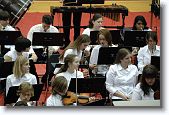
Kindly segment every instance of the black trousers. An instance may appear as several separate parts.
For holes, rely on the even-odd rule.
[[[73,18],[74,32],[74,41],[80,34],[80,28],[81,20],[82,12],[64,12],[62,15],[63,24],[64,28],[63,29],[65,36],[65,48],[68,44],[69,46],[70,40],[70,32],[71,20],[71,16],[73,13]],[[81,6],[81,4],[77,4],[73,3],[71,4],[67,4],[63,6]]]

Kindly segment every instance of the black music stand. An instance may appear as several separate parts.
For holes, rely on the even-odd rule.
[[[120,30],[109,30],[111,34],[112,38],[112,43],[115,44],[120,44],[120,42],[122,38],[121,39],[121,34]]]
[[[98,93],[106,91],[105,84],[105,82],[106,78],[77,78],[77,93],[88,93],[92,92],[94,93]],[[71,80],[69,86],[68,91],[76,92],[76,78],[71,78]]]
[[[91,40],[90,45],[97,45],[98,44],[97,41],[98,32],[100,31],[90,31],[90,36]]]
[[[132,47],[101,47],[99,50],[98,60],[97,63],[98,65],[107,64],[113,64],[115,60],[117,52],[120,50],[118,49],[124,48],[129,49],[127,50],[132,51]]]
[[[1,48],[1,52],[3,55],[2,51],[4,50],[4,45],[15,45],[15,42],[18,37],[22,36],[21,32],[19,31],[0,31],[0,45],[2,45]]]
[[[151,56],[151,65],[154,65],[158,70],[159,72],[160,70],[160,56]]]
[[[49,57],[48,52],[48,46],[63,46],[63,41],[65,38],[64,33],[60,33],[44,32],[34,32],[33,35],[32,45],[39,46],[47,46],[47,61],[46,65],[47,64],[46,68],[46,72],[45,74],[47,75],[47,79],[46,90],[48,90],[48,86],[49,74],[49,68],[50,68],[48,57]],[[47,97],[47,94],[46,95]]]
[[[125,31],[124,38],[124,46],[139,47],[144,47],[146,44],[146,38],[145,38],[148,31]]]
[[[16,103],[19,97],[17,94],[17,89],[18,91],[19,86],[12,86],[14,87],[10,87],[7,95],[5,99],[5,104],[7,104]],[[35,84],[33,85],[34,91],[34,95],[35,96],[31,97],[30,101],[38,101],[40,97],[44,84]]]
[[[104,99],[106,99],[106,97],[108,97],[106,90],[105,84],[106,78],[76,78],[78,79],[74,78],[71,78],[71,80],[69,86],[68,91],[76,92],[76,79],[77,81],[77,93],[100,93]],[[106,101],[106,100],[101,100],[103,101],[98,101],[88,104],[85,105],[87,106],[104,106]]]

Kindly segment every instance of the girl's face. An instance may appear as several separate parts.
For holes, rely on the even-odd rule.
[[[147,43],[149,47],[149,48],[153,49],[155,47],[156,43],[156,41],[155,41],[151,38],[149,38],[147,42]]]
[[[98,40],[100,45],[104,46],[108,46],[108,42],[106,41],[105,36],[104,37],[101,33],[99,36],[99,39]]]
[[[28,102],[32,96],[31,92],[29,91],[27,92],[21,92],[20,97],[22,101],[24,101]]]
[[[86,47],[91,43],[89,42],[85,42],[87,43],[82,43],[80,46],[80,50],[82,50],[86,49]]]
[[[80,64],[80,60],[77,56],[75,57],[73,62],[69,64],[69,68],[73,69],[78,70],[79,64]]]
[[[22,65],[22,69],[23,73],[29,73],[30,68],[29,61],[26,62],[26,63]]]
[[[137,31],[138,30],[143,30],[144,28],[143,22],[139,20],[136,24]]]
[[[155,78],[145,78],[146,83],[150,86],[154,85],[155,81]]]
[[[101,26],[102,28],[103,18],[98,18],[97,20],[93,21],[92,20],[93,26],[93,28],[96,30],[100,30]]]
[[[127,66],[131,63],[131,54],[128,54],[128,55],[124,57],[121,61],[121,64]]]

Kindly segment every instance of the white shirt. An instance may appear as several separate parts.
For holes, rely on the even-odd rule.
[[[144,95],[144,93],[140,86],[141,84],[142,83],[138,83],[134,89],[133,92],[132,96],[132,100],[154,100],[154,92],[151,88],[150,90],[150,94],[148,95]]]
[[[4,56],[4,57],[7,56],[11,57],[13,62],[14,61],[15,61],[17,57],[18,57],[17,52],[16,50],[10,50],[12,51],[8,51]],[[22,55],[26,58],[28,59],[29,57],[29,53],[27,52],[22,52]]]
[[[15,74],[12,74],[8,76],[7,75],[6,84],[6,95],[7,95],[9,88],[13,86],[18,86],[22,83],[25,82],[29,82],[31,84],[37,84],[37,81],[36,76],[30,73],[26,73],[23,77],[19,78],[17,78],[13,75]]]
[[[77,56],[80,60],[82,57],[82,51],[81,49],[78,53],[77,49],[67,49],[64,54],[64,59],[68,54],[72,54],[77,55]]]
[[[107,65],[97,65],[98,58],[99,54],[99,49],[103,46],[99,45],[96,45],[93,49],[91,53],[89,64],[96,64],[97,66],[97,72],[96,70],[92,70],[92,73],[97,74],[102,74],[104,77],[107,72],[109,68],[109,66]]]
[[[149,49],[148,50],[148,45],[147,45],[141,48],[140,49],[138,52],[137,58],[138,64],[139,74],[143,74],[142,73],[144,66],[151,63],[151,56],[160,56],[160,46],[157,46],[156,44],[156,48],[154,52],[153,53],[152,55]]]
[[[76,78],[76,71],[75,71],[72,73],[71,73],[67,71],[65,72],[63,72],[56,75],[57,76],[63,76],[67,79],[68,83],[68,87],[69,86],[71,79],[72,78]],[[77,78],[84,78],[83,73],[81,71],[77,71]]]
[[[62,102],[62,97],[60,95],[56,94],[57,95],[51,95],[47,98],[46,105],[47,106],[64,106]]]
[[[90,36],[90,32],[94,30],[91,28],[88,28],[84,29],[85,30],[81,33],[84,34],[88,34],[86,35]]]
[[[131,97],[131,95],[135,86],[137,82],[138,74],[138,70],[136,66],[134,65],[128,65],[128,68],[127,69],[123,69],[121,65],[119,64],[115,64],[110,66],[109,70],[106,75],[106,89],[110,92],[110,96],[111,95],[113,99],[120,99],[122,98],[118,97],[112,95],[117,91],[118,91],[129,97]]]

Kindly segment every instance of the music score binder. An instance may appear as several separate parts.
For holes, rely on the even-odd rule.
[[[77,78],[77,92],[80,93],[95,93],[106,92],[105,83],[106,78]],[[69,86],[68,91],[76,92],[76,78],[71,78],[71,80]]]
[[[98,65],[105,64],[113,64],[115,60],[117,52],[120,50],[118,49],[124,48],[129,49],[127,50],[132,51],[132,47],[101,47],[99,50],[98,60],[97,63]]]
[[[34,32],[33,35],[32,45],[37,46],[63,46],[63,42],[65,38],[64,35],[64,33],[58,33],[44,32]]]
[[[12,86],[14,87],[10,87],[7,95],[5,99],[5,104],[7,104],[16,103],[19,97],[17,94],[17,89],[18,91],[19,86]],[[44,84],[35,84],[33,85],[34,91],[34,95],[35,96],[31,97],[30,101],[38,101],[40,97]]]
[[[132,30],[134,31],[125,31],[124,38],[124,46],[139,47],[144,47],[146,44],[147,46],[146,41],[146,35],[148,31],[136,31]]]

